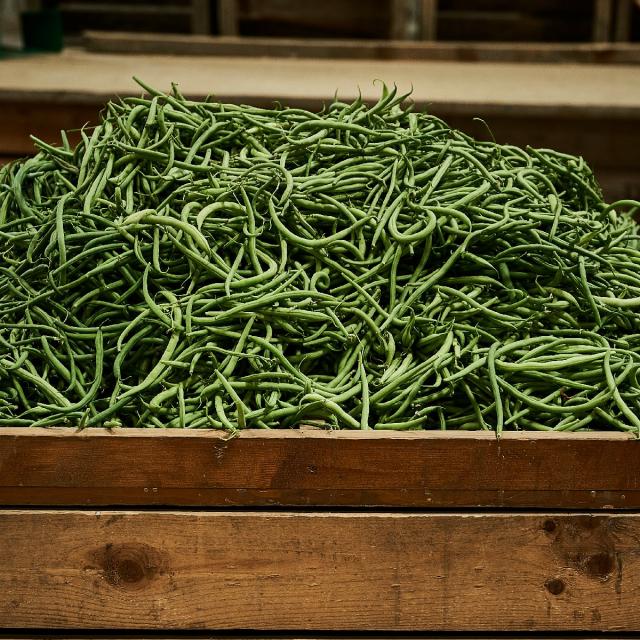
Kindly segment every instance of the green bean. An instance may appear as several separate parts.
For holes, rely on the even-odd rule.
[[[606,204],[586,162],[564,153],[475,141],[433,116],[401,107],[405,97],[385,88],[376,104],[333,102],[321,113],[278,107],[271,109],[186,100],[175,88],[167,95],[141,84],[147,95],[108,104],[97,127],[82,131],[75,149],[64,134],[60,145],[36,141],[37,156],[0,168],[0,377],[8,393],[0,393],[0,425],[144,426],[151,428],[286,428],[308,419],[330,428],[389,429],[524,429],[571,431],[604,428],[640,432],[640,316],[640,232],[634,219],[640,204],[630,199]]]

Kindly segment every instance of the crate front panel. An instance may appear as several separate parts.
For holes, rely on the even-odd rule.
[[[636,630],[640,623],[640,516],[628,514],[379,513],[99,511],[0,510],[0,625],[6,628],[219,629],[289,630],[409,630],[454,631],[529,630]]]
[[[632,434],[608,433],[556,434],[552,433],[505,433],[499,440],[492,432],[368,432],[300,430],[244,431],[233,439],[226,433],[212,431],[121,429],[111,432],[101,429],[4,429],[0,429],[0,504],[42,506],[137,505],[212,507],[259,506],[450,508],[467,507],[515,508],[630,509],[640,508],[640,441]]]

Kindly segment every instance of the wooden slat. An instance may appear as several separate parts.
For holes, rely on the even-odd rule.
[[[631,38],[633,11],[633,0],[619,0],[616,9],[614,36],[614,40],[618,42],[628,42]]]
[[[509,62],[615,64],[640,64],[640,44],[626,43],[521,43],[489,42],[483,43],[394,41],[372,40],[352,40],[308,38],[220,37],[189,36],[178,34],[146,34],[119,32],[86,31],[82,42],[89,51],[105,53],[120,53],[224,56],[373,59]],[[423,37],[426,41],[435,37],[435,22],[428,18],[428,24],[423,23]],[[425,8],[432,1],[425,0]]]
[[[602,634],[595,632],[546,632],[535,636],[516,632],[508,633],[503,632],[488,639],[486,633],[417,632],[413,631],[388,633],[352,631],[333,632],[299,631],[220,631],[210,632],[199,630],[177,631],[155,630],[146,631],[140,630],[128,633],[104,629],[89,631],[75,630],[68,632],[57,629],[49,629],[44,632],[40,630],[21,630],[11,633],[0,633],[1,640],[227,640],[603,640]],[[629,633],[606,633],[604,640],[629,640]]]
[[[593,20],[593,40],[596,42],[606,42],[610,40],[612,27],[614,0],[593,0],[593,11],[594,15]]]
[[[436,39],[437,31],[438,5],[438,0],[420,0],[421,12],[421,39],[427,41],[432,41]]]
[[[97,121],[101,105],[85,105],[77,103],[67,104],[55,104],[54,98],[44,101],[7,101],[0,104],[0,111],[3,115],[0,119],[0,154],[8,156],[21,156],[33,154],[36,150],[31,134],[49,143],[60,144],[60,130],[69,130],[69,137],[72,144],[79,142],[81,138],[78,130],[82,127]]]
[[[210,33],[210,0],[191,0],[191,33],[196,34],[204,35]]]
[[[371,79],[377,78],[404,91],[414,89],[412,97],[418,108],[427,108],[433,112],[478,116],[509,114],[522,118],[537,115],[598,118],[598,129],[606,119],[638,118],[640,114],[640,86],[637,69],[626,66],[513,64],[479,63],[385,60],[291,60],[234,58],[99,54],[69,50],[60,55],[43,55],[3,61],[0,67],[0,101],[3,117],[5,102],[57,103],[69,105],[81,103],[96,105],[116,95],[139,94],[141,88],[132,81],[132,76],[144,78],[145,82],[162,90],[170,90],[169,78],[179,78],[181,93],[193,97],[212,95],[223,100],[273,106],[275,100],[294,106],[303,105],[316,109],[338,93],[341,100],[353,100],[360,94],[367,102],[379,100],[380,86]]]
[[[66,2],[61,5],[60,9],[62,13],[97,14],[121,14],[125,16],[129,15],[145,15],[149,16],[160,15],[178,16],[189,15],[191,10],[188,6],[159,4],[156,2],[149,2],[145,4],[128,3],[124,4],[113,2],[102,2],[87,1],[83,2]]]
[[[389,37],[394,40],[406,40],[410,38],[409,28],[410,12],[410,7],[409,3],[413,0],[390,0],[390,11],[391,13],[389,27]]]
[[[504,631],[583,630],[632,631],[640,627],[640,610],[637,605],[640,588],[640,515],[476,514],[427,514],[172,512],[35,511],[0,511],[0,625],[5,627],[171,629]]]
[[[640,508],[640,441],[624,434],[610,433],[577,434],[507,433],[498,441],[492,432],[329,432],[314,430],[247,430],[231,440],[224,432],[208,431],[121,429],[114,433],[95,428],[79,432],[66,428],[36,429],[0,429],[0,505],[188,505],[205,506],[250,505],[390,506],[419,508],[454,507]]]
[[[217,0],[217,17],[219,33],[225,36],[237,36],[239,32],[239,23],[238,8],[237,6],[238,0]]]

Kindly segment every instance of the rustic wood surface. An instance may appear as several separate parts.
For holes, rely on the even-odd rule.
[[[593,64],[640,64],[640,45],[631,43],[518,43],[496,42],[435,42],[396,40],[352,40],[309,38],[235,37],[212,37],[175,34],[88,31],[83,34],[82,43],[87,50],[93,52],[119,54],[161,54],[207,56],[265,56],[275,58],[326,58],[476,62],[582,63]],[[425,40],[433,40],[434,23],[427,9],[423,30],[426,34]],[[427,8],[434,0],[425,0],[424,4]]]
[[[57,144],[61,143],[60,130],[69,130],[70,142],[76,144],[82,139],[78,130],[86,124],[94,124],[102,105],[69,104],[53,104],[49,102],[40,102],[36,100],[0,102],[0,111],[3,115],[0,119],[0,151],[1,155],[17,157],[33,154],[35,149],[34,142],[30,136],[34,135],[50,143]]]
[[[520,117],[539,115],[626,118],[640,118],[640,70],[635,66],[574,64],[551,65],[523,63],[422,61],[418,60],[343,60],[287,59],[153,55],[98,54],[69,49],[60,54],[39,55],[5,60],[0,65],[0,103],[14,100],[74,104],[99,104],[114,96],[141,93],[131,76],[136,76],[161,90],[170,90],[170,82],[176,82],[185,95],[202,97],[211,93],[219,98],[242,102],[270,104],[276,99],[293,104],[321,104],[337,94],[344,100],[355,99],[360,92],[364,100],[377,100],[381,92],[375,79],[398,85],[399,91],[413,91],[412,96],[418,106],[467,115],[509,114]]]
[[[401,507],[416,508],[485,507],[624,509],[640,508],[640,441],[626,434],[608,433],[578,434],[506,433],[499,441],[489,432],[368,432],[301,430],[246,430],[230,440],[225,432],[205,431],[122,429],[113,433],[98,428],[77,432],[70,428],[24,429],[0,428],[0,505],[40,505],[311,506]]]
[[[338,630],[506,631],[581,630],[634,631],[639,627],[640,563],[640,515],[481,514],[422,514],[186,512],[35,511],[0,511],[0,623],[3,627],[171,629]]]

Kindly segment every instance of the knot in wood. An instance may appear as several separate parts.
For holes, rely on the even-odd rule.
[[[139,589],[144,588],[159,574],[164,573],[162,555],[155,549],[145,544],[136,543],[114,544],[108,543],[96,555],[96,559],[100,567],[103,577],[110,585],[123,589]]]

